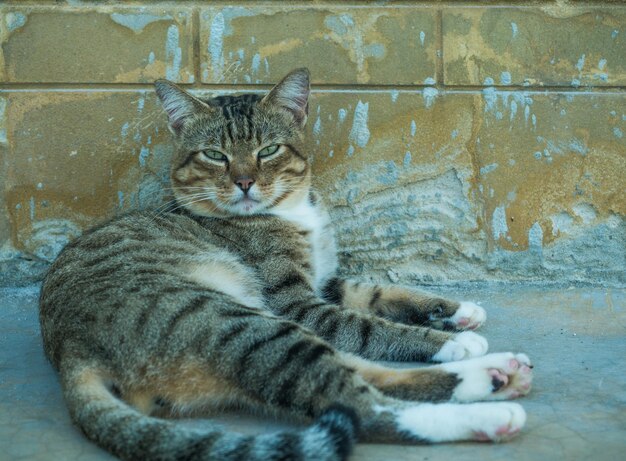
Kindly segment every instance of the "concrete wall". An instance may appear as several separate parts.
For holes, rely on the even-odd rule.
[[[127,2],[123,5],[80,2],[4,2],[0,7],[0,273],[5,283],[36,279],[66,241],[101,219],[132,208],[158,205],[163,198],[171,147],[165,121],[150,83],[163,76],[205,95],[244,91],[264,91],[292,67],[309,66],[314,85],[308,131],[317,184],[332,209],[346,272],[401,282],[436,283],[475,280],[537,280],[624,284],[626,260],[626,6],[613,2],[558,2],[383,2],[374,5],[368,2]]]

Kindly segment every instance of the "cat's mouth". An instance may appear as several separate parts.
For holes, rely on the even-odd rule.
[[[231,206],[238,212],[248,214],[258,210],[262,207],[261,201],[253,199],[249,196],[245,196],[233,203]]]

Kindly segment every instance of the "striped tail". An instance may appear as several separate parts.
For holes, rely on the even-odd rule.
[[[146,416],[117,398],[110,392],[98,367],[74,366],[62,373],[64,393],[73,421],[95,443],[124,460],[148,461],[152,460],[167,461],[171,460],[265,461],[273,460],[336,461],[347,459],[354,445],[358,429],[358,419],[353,410],[337,405],[328,408],[309,428],[299,431],[283,431],[255,436],[249,436],[216,429],[189,429],[173,422]]]

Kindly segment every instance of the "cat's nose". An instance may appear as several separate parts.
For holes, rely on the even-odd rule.
[[[247,193],[254,183],[254,179],[247,177],[242,177],[235,180],[236,185],[245,193]]]

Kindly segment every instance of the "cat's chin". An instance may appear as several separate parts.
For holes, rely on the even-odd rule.
[[[249,215],[254,214],[260,211],[264,208],[263,204],[259,201],[248,198],[242,198],[242,199],[229,206],[229,211],[234,214],[243,215]]]

